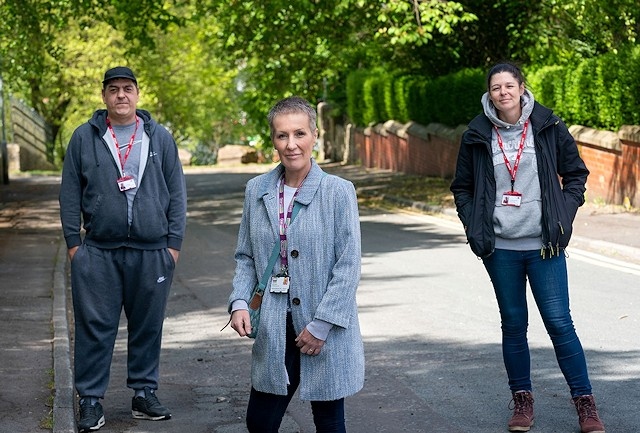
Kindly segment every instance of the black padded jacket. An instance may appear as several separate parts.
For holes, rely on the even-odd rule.
[[[572,226],[577,210],[584,202],[585,185],[589,172],[579,154],[577,146],[566,125],[548,108],[536,102],[530,118],[534,140],[542,198],[542,239],[541,252],[542,256],[558,254],[568,245],[572,232]],[[463,134],[457,161],[455,175],[450,188],[454,196],[457,211],[460,219],[464,226],[468,242],[473,252],[479,257],[486,257],[495,250],[495,235],[493,223],[496,189],[491,152],[491,139],[493,125],[485,114],[480,114],[469,123],[468,128]]]

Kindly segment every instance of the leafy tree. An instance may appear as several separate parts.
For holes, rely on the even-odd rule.
[[[145,86],[150,89],[152,96],[146,101],[153,107],[159,121],[170,127],[178,139],[193,149],[198,145],[206,145],[214,154],[219,146],[241,140],[245,127],[245,120],[236,100],[236,77],[238,73],[237,68],[228,68],[219,59],[215,48],[210,42],[219,30],[215,20],[207,14],[198,16],[194,14],[180,26],[171,26],[165,30],[154,33],[154,48],[140,54],[135,61],[144,78]]]
[[[109,23],[113,29],[122,31],[127,42],[121,48],[121,53],[135,52],[146,46],[152,45],[152,40],[147,36],[152,28],[165,28],[171,23],[180,22],[180,18],[172,15],[162,2],[154,0],[140,0],[133,2],[122,0],[103,2],[96,0],[1,0],[0,5],[0,65],[7,88],[25,99],[45,119],[52,129],[53,136],[57,137],[77,87],[76,77],[70,76],[65,68],[69,63],[70,56],[67,52],[67,44],[71,41],[62,35],[70,35],[70,27],[87,25],[92,26],[94,21]],[[107,65],[110,59],[97,52],[93,62],[98,65]],[[107,49],[108,31],[100,41],[106,44],[102,47]]]
[[[524,64],[550,65],[572,63],[608,52],[617,52],[621,46],[637,44],[640,28],[640,11],[635,0],[544,0],[536,2],[523,2],[515,0],[459,0],[464,12],[478,18],[474,20],[459,20],[454,27],[455,32],[435,32],[426,43],[409,43],[395,48],[388,57],[380,56],[380,60],[408,71],[432,77],[448,74],[465,68],[486,67],[500,60],[512,60]]]
[[[127,44],[122,33],[113,30],[108,24],[87,19],[70,20],[65,28],[58,33],[56,43],[65,47],[60,52],[56,70],[59,82],[57,87],[48,82],[44,82],[46,92],[51,93],[59,91],[67,101],[66,110],[52,111],[48,112],[48,122],[57,128],[53,145],[56,151],[56,156],[61,159],[71,135],[75,128],[88,119],[96,109],[105,107],[101,97],[101,82],[105,69],[112,66],[129,63],[122,54]],[[141,103],[144,103],[145,97],[143,92]],[[48,70],[43,73],[48,74]]]
[[[474,18],[462,10],[457,2],[425,0],[402,1],[398,0],[376,1],[354,0],[300,0],[296,2],[277,0],[268,1],[210,0],[200,4],[201,10],[210,11],[220,24],[219,48],[229,63],[239,69],[243,84],[242,101],[249,118],[261,121],[265,128],[264,115],[275,100],[295,93],[313,102],[330,99],[344,106],[346,74],[354,69],[384,63],[393,57],[393,52],[406,46],[427,44],[435,33],[452,33],[456,26]]]
[[[557,64],[565,64],[600,55],[609,52],[616,52],[621,46],[637,44],[640,31],[640,9],[636,0],[546,0],[541,2],[541,32],[536,36],[535,29],[530,30],[531,35],[527,59],[534,63],[548,65]],[[502,0],[502,3],[511,3],[507,0]]]
[[[377,30],[377,36],[386,38],[391,45],[414,45],[421,46],[430,42],[437,35],[452,35],[460,24],[475,21],[476,16],[465,11],[463,5],[459,2],[436,0],[422,0],[400,1],[381,2],[377,20],[382,25]]]
[[[326,100],[337,108],[335,115],[346,115],[346,76],[356,69],[380,67],[392,77],[398,71],[429,80],[467,68],[485,67],[499,59],[511,59],[526,65],[564,65],[636,43],[639,31],[640,13],[636,0],[542,0],[534,3],[515,0],[307,0],[135,0],[0,0],[0,67],[6,88],[28,102],[52,127],[61,151],[72,129],[102,103],[97,85],[105,68],[119,64],[130,64],[141,77],[143,88],[141,104],[151,110],[185,142],[204,144],[214,150],[218,144],[236,140],[241,132],[266,131],[265,113],[275,100],[296,93],[314,102]],[[383,86],[385,98],[397,87],[389,77]]]

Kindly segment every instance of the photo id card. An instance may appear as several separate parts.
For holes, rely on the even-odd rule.
[[[134,176],[126,176],[119,178],[117,181],[118,186],[120,191],[126,191],[132,189],[136,187],[136,183],[134,178],[132,177]]]
[[[518,192],[512,191],[508,191],[504,193],[503,192],[502,201],[503,202],[501,202],[503,206],[512,206],[519,207],[521,204],[522,198],[522,194]]]
[[[288,293],[290,284],[290,277],[286,276],[272,276],[271,283],[270,292],[275,293]]]

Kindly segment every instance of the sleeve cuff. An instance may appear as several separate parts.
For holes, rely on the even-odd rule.
[[[248,310],[248,304],[245,300],[241,299],[240,299],[233,301],[233,302],[231,306],[231,313],[237,310]]]
[[[323,341],[326,341],[329,333],[333,326],[334,325],[330,323],[319,319],[315,319],[307,325],[307,329],[314,337]]]

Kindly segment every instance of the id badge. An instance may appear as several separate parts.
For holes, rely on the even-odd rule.
[[[126,191],[132,189],[136,187],[136,183],[134,178],[132,177],[134,176],[123,176],[117,180],[117,183],[120,191]]]
[[[522,194],[518,192],[514,191],[508,191],[504,193],[503,192],[502,201],[503,202],[501,202],[503,206],[513,206],[517,207],[521,206]]]
[[[289,289],[290,281],[290,276],[272,276],[271,281],[270,292],[275,293],[288,293]]]

